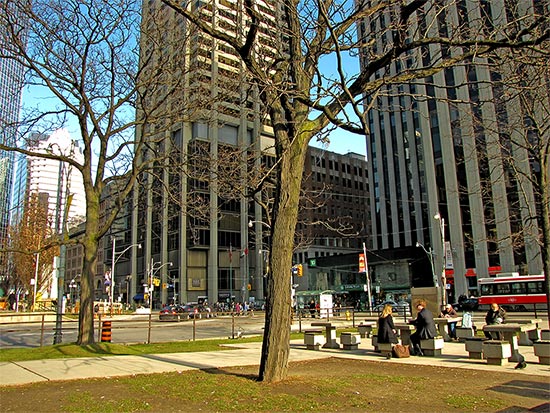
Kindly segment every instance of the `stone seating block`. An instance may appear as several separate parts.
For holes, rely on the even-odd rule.
[[[366,322],[359,325],[358,326],[358,331],[362,339],[363,338],[369,338],[372,333],[373,328],[375,324],[375,322]]]
[[[421,349],[425,356],[437,356],[441,355],[442,350],[444,347],[444,337],[438,336],[431,339],[421,340],[420,345]]]
[[[541,329],[540,338],[542,340],[546,340],[544,341],[550,340],[550,330],[548,329],[543,329],[542,331]]]
[[[362,343],[361,342],[361,338],[360,334],[356,333],[348,332],[343,332],[340,336],[340,341],[342,345],[345,350],[354,350],[358,348],[358,344]]]
[[[535,342],[533,345],[534,349],[534,353],[539,359],[539,363],[545,365],[550,365],[550,341],[548,340],[542,340]]]
[[[476,337],[465,338],[465,349],[469,354],[469,359],[483,359],[483,342],[487,340],[486,338]]]
[[[462,342],[464,342],[468,338],[474,337],[475,334],[473,328],[457,327],[456,330],[456,335],[458,339]]]
[[[310,350],[319,350],[321,346],[325,344],[326,342],[325,338],[323,334],[318,332],[306,332],[304,335],[304,345],[305,343],[307,349]]]
[[[379,343],[378,346],[379,352],[383,354],[381,355],[387,356],[389,353],[391,356],[393,344],[389,343]]]
[[[508,341],[494,340],[487,340],[482,343],[483,351],[483,357],[487,360],[487,364],[494,365],[505,365],[509,362],[508,360],[512,355],[510,343]]]

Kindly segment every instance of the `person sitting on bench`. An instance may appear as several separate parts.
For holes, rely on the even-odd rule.
[[[411,322],[416,328],[416,332],[410,335],[410,339],[412,346],[411,355],[415,355],[424,356],[420,346],[421,340],[431,339],[436,336],[436,326],[433,318],[433,314],[426,307],[426,302],[423,298],[416,301],[417,317]]]

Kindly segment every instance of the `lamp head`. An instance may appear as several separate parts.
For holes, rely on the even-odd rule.
[[[416,245],[416,247],[421,247],[420,241],[419,243],[417,240]]]
[[[253,223],[255,223],[251,220],[249,220],[248,225],[249,228],[252,228],[253,227]]]

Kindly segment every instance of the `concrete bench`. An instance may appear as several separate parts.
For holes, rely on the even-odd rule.
[[[371,321],[365,321],[367,322],[362,322],[357,328],[361,338],[369,338],[372,333],[373,328],[376,324],[375,322]]]
[[[342,332],[340,335],[340,342],[342,345],[344,350],[354,350],[358,349],[358,344],[362,343],[361,342],[361,338],[360,334],[356,333],[348,332]]]
[[[421,340],[420,345],[421,349],[425,356],[440,356],[444,345],[444,339],[442,336],[438,336],[431,339]]]
[[[550,365],[550,341],[548,340],[539,340],[533,344],[534,349],[534,353],[539,359],[539,363],[545,365]]]
[[[482,342],[483,351],[483,355],[489,365],[504,365],[509,363],[509,359],[512,355],[512,349],[510,344],[508,341],[494,340],[486,340]]]
[[[487,340],[486,338],[476,337],[470,337],[465,339],[465,348],[469,355],[469,359],[483,359],[483,342]]]
[[[318,331],[312,330],[304,332],[304,343],[308,350],[319,350],[321,346],[323,346],[326,342],[324,334],[321,330]]]

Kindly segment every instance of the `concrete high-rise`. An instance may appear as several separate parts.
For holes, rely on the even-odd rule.
[[[153,297],[154,308],[163,303],[197,301],[205,297],[211,302],[228,300],[231,295],[235,300],[264,299],[264,281],[259,251],[265,248],[267,227],[260,206],[246,194],[253,171],[260,163],[267,162],[274,150],[270,127],[262,119],[263,112],[256,87],[249,83],[241,61],[225,44],[202,33],[160,2],[144,1],[141,49],[144,55],[154,48],[151,38],[155,29],[161,26],[164,36],[162,53],[150,55],[156,60],[149,68],[170,65],[174,72],[166,71],[165,86],[151,91],[148,105],[164,104],[165,124],[146,124],[139,132],[151,145],[170,155],[163,172],[146,174],[136,192],[130,243],[140,243],[142,248],[137,254],[137,273],[130,286],[131,296],[144,292],[144,284],[151,284],[150,277],[161,278]],[[249,22],[242,3],[222,0],[191,2],[188,7],[226,33],[237,36]],[[280,4],[267,0],[256,3],[264,19],[259,34],[264,54],[275,53],[274,40],[276,22],[282,11]],[[144,160],[152,158],[153,152],[140,154]],[[251,245],[248,240],[253,232],[255,242]],[[170,97],[162,94],[172,89]]]
[[[82,175],[68,164],[57,160],[19,155],[17,161],[13,190],[13,208],[12,218],[16,223],[25,210],[25,203],[31,193],[37,194],[41,200],[47,204],[48,212],[52,229],[60,232],[63,213],[68,195],[72,194],[72,199],[68,213],[68,225],[75,225],[85,219],[86,209],[85,196]],[[70,157],[79,162],[83,162],[83,154],[76,141],[71,138],[67,130],[61,128],[48,137],[36,135],[29,140],[29,150],[38,153],[45,153],[49,150],[53,153]]]
[[[438,276],[445,267],[453,298],[476,291],[477,279],[498,272],[542,273],[542,265],[536,220],[537,195],[530,179],[523,179],[511,173],[504,148],[511,148],[515,159],[528,159],[526,150],[511,144],[511,124],[517,115],[522,116],[523,111],[518,99],[506,98],[501,81],[506,77],[504,66],[496,66],[486,58],[477,58],[446,69],[425,79],[381,88],[369,114],[368,156],[373,236],[371,248],[375,250],[397,249],[421,243],[434,255]],[[527,1],[493,2],[464,0],[455,2],[431,2],[416,13],[408,32],[409,36],[447,35],[453,30],[476,30],[484,27],[487,32],[521,17],[528,22],[532,13],[549,14],[548,2]],[[364,67],[391,43],[393,22],[400,14],[388,12],[362,22],[358,29],[368,47],[362,50],[361,63]],[[377,79],[431,64],[436,59],[448,56],[453,50],[432,44],[395,61],[387,71],[373,75]],[[528,164],[524,170],[531,174],[533,165]]]

